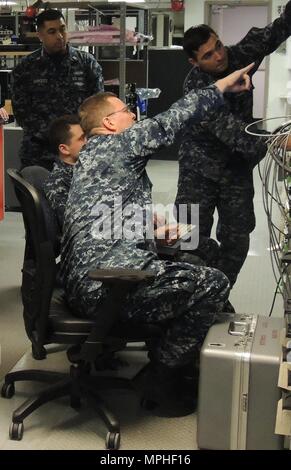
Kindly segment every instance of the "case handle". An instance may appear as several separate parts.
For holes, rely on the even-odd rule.
[[[236,336],[244,336],[248,334],[249,332],[250,327],[249,323],[241,321],[231,321],[229,325],[228,333],[231,335]]]

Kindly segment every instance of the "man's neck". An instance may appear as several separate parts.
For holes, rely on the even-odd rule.
[[[89,135],[90,137],[96,135],[103,135],[114,134],[115,132],[109,130],[103,127],[96,127],[91,130]]]
[[[56,52],[51,52],[46,49],[44,45],[43,47],[43,54],[50,57],[51,58],[60,59],[60,60],[66,56],[68,51],[68,46],[66,46],[66,48],[64,50]]]
[[[75,160],[72,156],[69,156],[59,155],[61,161],[62,161],[66,164],[71,165],[75,165],[76,161]]]

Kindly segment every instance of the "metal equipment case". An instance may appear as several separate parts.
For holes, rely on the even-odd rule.
[[[284,319],[249,315],[236,315],[221,323],[217,323],[211,327],[205,340],[201,352],[198,411],[198,447],[204,449],[283,449],[283,437],[274,434],[276,417],[277,404],[280,397],[280,391],[277,385],[281,355],[280,332],[284,326]]]

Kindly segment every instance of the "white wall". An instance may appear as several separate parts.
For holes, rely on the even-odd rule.
[[[285,115],[289,112],[287,112],[286,100],[280,99],[280,95],[285,95],[286,97],[287,91],[288,74],[287,63],[287,57],[284,53],[276,52],[270,56],[269,79],[268,99],[267,112],[267,117],[273,117]],[[286,1],[278,0],[273,0],[272,5],[272,18],[275,19],[278,15],[278,6],[283,5],[287,3]]]
[[[261,28],[268,24],[268,6],[262,5],[258,6],[246,5],[235,5],[233,7],[223,6],[215,6],[211,8],[208,24],[217,32],[224,44],[230,45],[235,44],[241,40],[246,35],[250,28],[254,25]],[[261,64],[253,79],[253,83],[255,87],[254,95],[253,117],[260,119],[265,117],[266,106],[265,85],[265,79],[266,61],[264,60]]]
[[[185,9],[184,18],[184,31],[185,31],[195,24],[199,24],[204,23],[204,6],[205,0],[184,0]]]
[[[286,95],[287,91],[287,82],[291,77],[291,72],[287,70],[286,59],[286,55],[279,52],[275,52],[270,56],[269,69],[269,79],[267,95],[267,118],[285,115],[287,112],[286,105],[286,101],[280,98],[280,95]],[[185,0],[185,19],[184,30],[186,30],[190,27],[196,24],[200,24],[205,22],[204,14],[205,12],[204,6],[206,0]],[[278,6],[287,4],[287,0],[271,0],[272,9],[271,10],[271,22],[278,16]]]
[[[219,22],[218,27],[216,30],[212,21],[213,28],[223,40],[225,44],[230,45],[235,43],[245,36],[251,27],[255,25],[258,27],[264,27],[268,22],[268,7],[256,6],[244,6],[235,5],[234,7],[224,8],[220,8],[216,13],[212,13],[212,17],[222,16],[222,21]]]

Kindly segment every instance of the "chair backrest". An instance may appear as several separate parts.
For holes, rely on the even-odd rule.
[[[50,216],[53,221],[53,214],[44,209],[44,199],[40,190],[37,189],[30,183],[16,170],[8,169],[7,172],[13,184],[16,195],[21,205],[26,235],[26,243],[22,274],[22,283],[21,290],[24,309],[24,321],[27,334],[31,341],[34,355],[39,358],[45,357],[45,351],[43,347],[45,340],[47,329],[49,308],[52,294],[55,283],[56,273],[55,250],[52,235],[54,229],[49,233],[48,227],[50,227]],[[22,172],[33,181],[34,176],[36,179],[37,170],[29,171]],[[45,175],[42,171],[39,171],[39,174]]]
[[[47,169],[39,166],[30,166],[26,167],[20,171],[20,176],[22,176],[26,182],[30,183],[37,191],[39,200],[41,205],[44,216],[47,233],[47,235],[51,241],[54,247],[56,258],[60,253],[60,243],[61,235],[60,230],[55,214],[48,201],[43,190],[44,184],[50,173]]]

